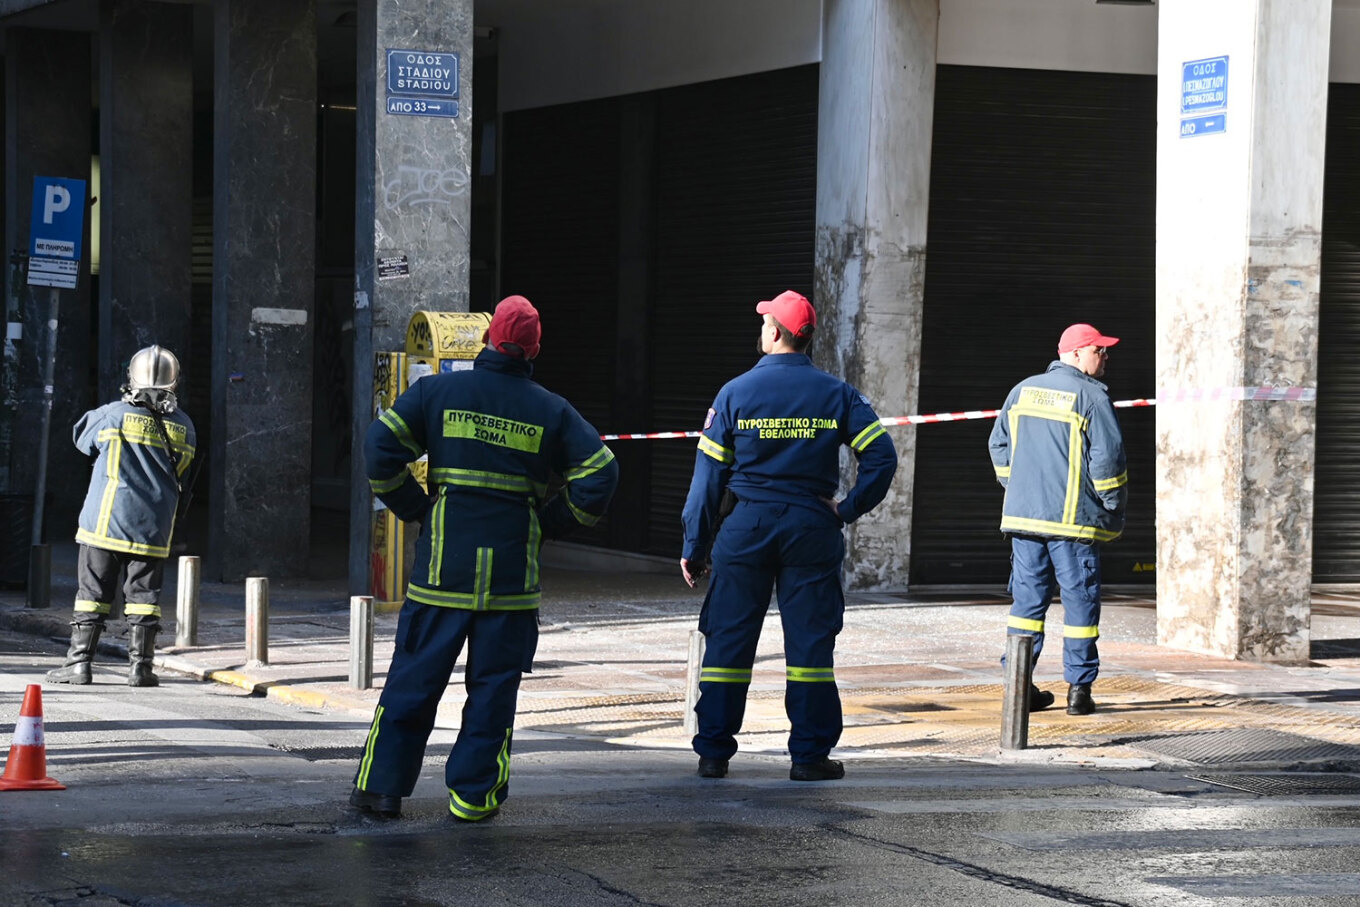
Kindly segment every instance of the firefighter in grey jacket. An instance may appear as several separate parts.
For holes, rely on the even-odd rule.
[[[1085,715],[1095,711],[1090,689],[1097,676],[1101,573],[1098,544],[1114,540],[1123,532],[1127,497],[1126,459],[1120,428],[1105,385],[1096,379],[1104,373],[1109,350],[1119,339],[1105,336],[1088,324],[1074,324],[1065,330],[1058,345],[1059,358],[1044,373],[1026,379],[1012,389],[990,435],[990,452],[997,479],[1006,490],[1000,528],[1012,541],[1011,607],[1007,633],[1033,635],[1036,659],[1043,644],[1046,613],[1056,587],[1060,588],[1064,612],[1063,641],[1064,678],[1069,685],[1067,714]],[[1030,710],[1044,709],[1054,701],[1053,694],[1031,685]]]
[[[196,436],[191,419],[177,408],[175,392],[180,371],[179,362],[171,351],[155,345],[139,350],[131,359],[122,399],[86,413],[74,426],[74,443],[84,454],[97,456],[76,534],[78,545],[78,583],[70,645],[64,666],[46,674],[48,683],[90,684],[92,680],[91,662],[122,576],[124,613],[130,626],[128,686],[157,686],[158,680],[152,669],[155,639],[161,613],[159,602],[165,560],[169,554],[182,483],[195,454]]]

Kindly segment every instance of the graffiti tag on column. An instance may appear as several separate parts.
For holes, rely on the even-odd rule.
[[[384,184],[384,203],[387,209],[423,205],[449,205],[466,194],[469,178],[467,171],[460,167],[445,169],[412,167],[403,165],[398,167],[396,176]]]

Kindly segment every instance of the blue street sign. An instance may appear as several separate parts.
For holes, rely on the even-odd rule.
[[[412,50],[387,49],[387,94],[432,98],[446,98],[455,99],[459,97],[459,55],[455,53],[446,53]]]
[[[1228,85],[1228,55],[1186,62],[1182,66],[1182,78],[1180,111],[1182,115],[1198,115],[1220,110],[1226,110]]]
[[[82,253],[86,183],[81,180],[36,176],[34,181],[30,235],[30,256],[35,258],[79,260]]]
[[[1221,133],[1226,131],[1226,114],[1219,113],[1210,116],[1182,118],[1181,123],[1180,137],[1190,137],[1198,135]]]
[[[459,101],[447,99],[408,97],[398,97],[388,96],[386,111],[389,114],[416,116],[434,116],[456,118],[459,114]]]

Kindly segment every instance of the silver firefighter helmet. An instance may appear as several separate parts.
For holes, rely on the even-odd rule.
[[[135,352],[130,361],[128,371],[128,384],[124,387],[123,398],[125,402],[148,407],[167,414],[177,409],[177,401],[174,392],[180,376],[180,365],[176,356],[169,350],[158,345],[152,345]]]
[[[180,375],[180,365],[176,356],[169,350],[158,345],[151,345],[140,350],[133,355],[129,363],[128,374],[129,385],[133,390],[154,389],[171,391],[175,389]]]

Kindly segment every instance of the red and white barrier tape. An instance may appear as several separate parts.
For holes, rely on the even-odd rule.
[[[1263,387],[1227,387],[1202,389],[1196,388],[1171,391],[1159,395],[1158,400],[1162,402],[1176,402],[1208,400],[1213,401],[1225,400],[1232,401],[1315,401],[1317,397],[1317,388],[1292,386],[1286,387],[1261,386]]]
[[[1166,392],[1157,398],[1141,398],[1113,402],[1115,408],[1147,407],[1154,406],[1159,402],[1232,401],[1316,401],[1318,389],[1305,387],[1263,387],[1231,387],[1200,389],[1184,389]],[[891,426],[961,421],[997,418],[1000,409],[994,409],[880,418],[881,425]],[[601,440],[629,440],[697,438],[701,436],[701,431],[663,432],[601,435]]]

